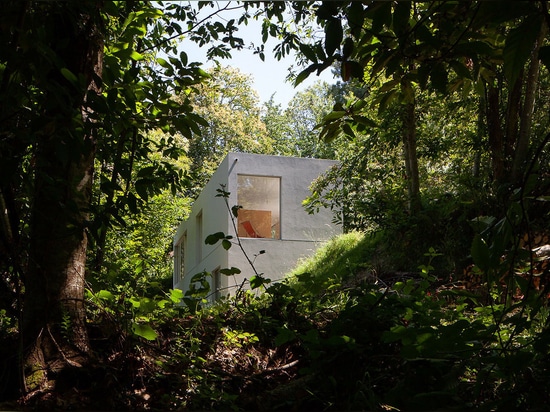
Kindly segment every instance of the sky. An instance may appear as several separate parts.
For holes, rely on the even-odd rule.
[[[286,81],[289,67],[294,64],[294,59],[290,56],[278,62],[273,56],[273,49],[276,43],[275,41],[268,42],[265,48],[265,61],[263,61],[249,49],[237,50],[232,50],[232,59],[220,59],[220,64],[237,68],[242,72],[251,75],[254,82],[253,87],[258,92],[261,103],[267,102],[274,93],[274,101],[286,109],[288,103],[297,92],[305,89],[320,80],[332,83],[336,82],[330,70],[326,69],[319,77],[314,72],[295,89],[291,83]],[[251,44],[261,45],[261,22],[249,18],[248,25],[239,26],[239,31],[234,35],[243,39],[246,47]],[[206,62],[206,54],[208,47],[199,48],[197,44],[188,40],[184,40],[180,47],[188,55],[189,61]],[[233,18],[238,18],[239,14],[231,14],[225,11],[221,21]],[[210,67],[215,64],[209,61],[205,67]]]

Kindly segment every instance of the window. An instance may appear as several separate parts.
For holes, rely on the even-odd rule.
[[[197,214],[196,219],[196,254],[195,252],[196,260],[196,264],[200,263],[202,259],[203,236],[203,215],[202,210]]]
[[[182,247],[181,243],[175,246],[174,251],[174,282],[175,284],[179,283],[180,279],[181,279],[180,266],[180,251]]]
[[[175,263],[174,261],[175,269],[175,283],[177,284],[183,277],[185,273],[185,257],[187,246],[187,233],[186,231],[176,246],[174,251]]]
[[[275,177],[244,175],[238,175],[237,201],[241,208],[238,213],[238,233],[239,237],[280,239],[280,177]]]
[[[213,284],[214,300],[221,298],[221,291],[222,287],[221,282],[221,271],[220,273],[221,268],[218,266],[217,268],[212,271]]]
[[[183,239],[180,245],[180,257],[179,261],[180,273],[180,280],[185,274],[185,257],[187,246],[187,233],[185,232],[183,236]]]

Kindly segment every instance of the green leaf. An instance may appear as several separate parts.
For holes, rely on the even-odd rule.
[[[136,61],[140,61],[144,59],[144,56],[138,52],[134,50],[130,53],[130,58]]]
[[[338,10],[336,6],[333,2],[322,2],[322,4],[317,8],[316,12],[316,16],[321,19],[326,20],[328,20],[332,18],[338,13]]]
[[[153,172],[157,169],[156,168],[155,166],[147,166],[149,167],[145,167],[139,170],[137,174],[137,177],[149,177],[155,173]]]
[[[172,67],[169,62],[162,58],[157,58],[156,60],[158,64],[162,67],[167,69],[171,69]]]
[[[139,308],[140,306],[140,301],[133,297],[129,297],[128,300],[132,305],[135,308]]]
[[[240,269],[235,267],[230,267],[232,268],[225,268],[220,270],[220,274],[221,273],[225,275],[230,276],[241,273],[241,271]]]
[[[346,111],[333,111],[324,116],[322,121],[325,122],[327,122],[339,119],[345,116],[346,115]]]
[[[157,333],[150,325],[146,324],[141,324],[134,322],[132,325],[132,332],[136,335],[146,339],[147,340],[154,340],[156,339],[158,335]]]
[[[326,339],[326,344],[330,346],[340,346],[347,345],[355,343],[355,340],[346,335],[336,335],[334,336],[330,336],[330,337]]]
[[[225,250],[229,250],[231,248],[232,244],[229,240],[225,239],[223,239],[222,242],[222,246]]]
[[[205,244],[212,245],[216,244],[219,240],[225,239],[225,234],[222,232],[216,232],[216,233],[208,235],[205,240]]]
[[[107,300],[109,301],[113,301],[115,300],[115,296],[110,292],[106,290],[100,290],[97,294],[97,296],[101,299]]]
[[[355,123],[360,124],[367,127],[374,128],[378,127],[378,125],[376,122],[365,116],[359,115],[353,115],[352,118],[353,119]]]
[[[363,66],[357,62],[353,61],[342,61],[342,68],[341,73],[343,81],[348,81],[352,78],[356,78],[362,80],[364,76]]]
[[[312,73],[320,66],[317,64],[313,64],[308,67],[298,74],[294,82],[294,87],[298,86],[301,83]]]
[[[393,29],[397,34],[402,33],[406,31],[409,27],[409,22],[411,11],[411,1],[397,1],[395,7],[393,17]]]
[[[146,201],[148,200],[148,189],[150,185],[148,181],[144,179],[141,179],[136,181],[134,186],[137,193],[140,197],[141,198]]]
[[[138,211],[137,199],[136,197],[133,193],[130,192],[126,198],[126,203],[128,206],[130,212],[137,215]]]
[[[327,143],[330,143],[340,135],[341,130],[339,126],[339,123],[334,123],[324,126],[320,134],[319,139]]]
[[[347,17],[349,29],[351,34],[357,38],[361,35],[366,13],[365,12],[362,3],[358,1],[351,2],[347,11]],[[371,5],[369,5],[367,9],[370,9]]]
[[[261,287],[261,286],[270,282],[269,280],[264,278],[260,275],[255,275],[250,278],[250,284],[252,289],[255,289]]]
[[[139,300],[139,305],[140,313],[143,314],[149,314],[153,312],[156,308],[156,302],[149,298],[143,298]]]
[[[342,50],[342,57],[345,59],[349,58],[353,52],[354,48],[354,42],[352,38],[348,37],[344,40],[344,44]]]
[[[76,86],[79,84],[78,79],[76,75],[66,68],[61,68],[60,71],[63,76],[64,77],[71,83]]]
[[[274,340],[275,346],[280,346],[293,340],[296,339],[296,333],[286,327],[279,327],[281,328],[277,328],[278,333]]]
[[[383,95],[380,101],[379,106],[379,114],[383,112],[387,109],[389,105],[397,95],[397,93],[396,89],[393,89]]]
[[[448,63],[453,70],[459,77],[468,79],[472,79],[472,76],[468,67],[461,62],[456,60],[453,60]]]
[[[171,289],[170,292],[170,300],[175,303],[179,303],[182,298],[183,300],[184,295],[182,290],[178,289]]]
[[[343,30],[341,20],[337,18],[332,18],[334,19],[329,20],[325,28],[325,51],[329,57],[333,55],[335,51],[339,48],[341,43],[343,39]]]
[[[504,74],[510,86],[513,87],[519,75],[529,58],[540,33],[542,22],[542,16],[538,15],[527,19],[518,27],[511,30],[506,38],[503,54],[504,66]]]
[[[315,63],[317,63],[317,56],[313,47],[309,45],[301,43],[299,47],[301,52],[306,58]]]
[[[471,254],[474,262],[481,270],[486,271],[490,268],[491,264],[491,252],[489,247],[485,241],[478,233],[474,238],[472,243],[471,250]]]
[[[344,133],[346,135],[352,138],[355,138],[355,133],[349,123],[343,123],[342,126],[342,130]]]
[[[399,86],[399,79],[393,79],[384,83],[378,90],[379,93],[382,93],[395,89],[398,84]]]
[[[446,70],[444,64],[438,61],[432,68],[430,76],[432,85],[434,89],[443,94],[445,94],[447,90],[448,76],[447,70]]]
[[[392,12],[391,8],[392,2],[388,1],[379,1],[381,2],[376,2],[369,6],[369,10],[371,7],[375,7],[375,9],[372,21],[372,30],[376,33],[380,32],[385,25],[388,29],[392,22]]]

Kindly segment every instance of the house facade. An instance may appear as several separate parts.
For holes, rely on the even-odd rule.
[[[282,278],[300,259],[311,255],[320,244],[341,232],[341,225],[333,224],[333,214],[329,209],[324,209],[313,215],[308,214],[301,203],[309,194],[309,187],[313,181],[338,162],[329,160],[237,153],[229,153],[220,165],[195,202],[188,218],[179,227],[174,238],[174,269],[173,286],[186,292],[190,286],[190,281],[194,274],[206,271],[211,273],[210,283],[211,291],[210,300],[235,293],[244,280],[254,275],[254,271],[241,249],[235,244],[226,251],[221,241],[213,245],[204,244],[208,235],[220,232],[232,236],[234,244],[238,235],[244,249],[254,264],[257,272],[274,281]],[[218,190],[223,188],[227,193],[228,208],[239,205],[237,217],[229,210]],[[239,267],[241,274],[229,276],[219,273],[222,268]]]

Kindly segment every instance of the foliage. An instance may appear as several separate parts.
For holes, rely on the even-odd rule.
[[[334,105],[335,99],[332,93],[332,89],[327,82],[318,82],[303,91],[295,94],[288,104],[283,113],[280,108],[275,105],[272,100],[265,103],[265,112],[262,117],[270,134],[274,137],[279,153],[290,156],[335,159],[335,146],[324,144],[319,138],[319,133],[315,128],[331,110]]]
[[[90,319],[110,318],[114,325],[127,324],[126,329],[111,334],[111,339],[117,335],[128,358],[141,365],[127,384],[138,395],[128,402],[134,407],[177,409],[251,409],[260,402],[271,410],[306,409],[432,410],[452,407],[459,409],[499,409],[511,406],[528,410],[543,407],[548,395],[546,304],[523,309],[516,304],[504,305],[494,301],[484,305],[482,296],[443,284],[436,275],[443,256],[432,248],[423,255],[424,262],[415,272],[393,278],[380,276],[371,270],[366,277],[364,263],[375,258],[377,240],[355,234],[336,239],[316,256],[309,267],[317,271],[302,277],[299,269],[285,281],[270,286],[264,296],[225,300],[191,313],[183,307],[173,307],[171,298],[161,297],[152,300],[102,291],[92,298],[99,303]],[[325,275],[323,262],[332,262],[330,250],[348,256],[348,268],[356,268],[345,278]],[[122,361],[121,355],[107,354],[113,367]],[[365,251],[365,238],[373,245]],[[138,342],[154,337],[146,346]],[[131,327],[138,319],[142,328]],[[127,323],[115,322],[115,318],[125,319]],[[317,287],[322,278],[324,288]],[[106,328],[101,320],[97,325]]]
[[[192,18],[187,5],[160,10],[159,5],[146,2],[63,3],[51,2],[34,3],[9,1],[2,3],[0,62],[0,117],[4,126],[1,141],[2,165],[0,189],[1,217],[1,270],[3,285],[8,286],[3,306],[18,314],[22,343],[21,393],[29,395],[25,402],[57,402],[58,398],[49,394],[57,377],[64,376],[61,371],[84,365],[91,359],[84,309],[84,278],[88,241],[93,240],[96,253],[93,271],[101,272],[107,232],[115,219],[123,226],[125,214],[143,211],[148,200],[168,188],[175,192],[185,180],[182,171],[172,162],[181,154],[178,136],[191,137],[203,121],[193,113],[188,96],[176,102],[174,95],[185,96],[208,75],[195,64],[189,62],[185,53],[172,54],[176,48],[169,40],[174,31],[181,35],[185,32],[172,18]],[[158,139],[150,131],[159,129],[168,134]],[[45,357],[44,347],[56,348]]]
[[[192,105],[196,114],[202,117],[206,121],[200,127],[200,133],[188,139],[188,156],[191,162],[190,170],[196,186],[195,190],[203,186],[229,151],[270,154],[273,150],[273,142],[260,118],[259,100],[256,92],[252,89],[250,76],[242,73],[236,68],[216,66],[208,71],[210,77],[208,81],[197,87],[197,91],[193,94]]]
[[[131,282],[134,287],[147,289],[148,285],[161,284],[166,288],[172,287],[172,280],[173,264],[171,255],[173,234],[178,225],[187,215],[190,205],[190,200],[181,196],[174,196],[168,190],[151,198],[145,207],[144,214],[123,216],[125,224],[115,226],[109,230],[105,245],[104,263],[101,272],[94,275],[90,280],[96,289],[121,285]]]

